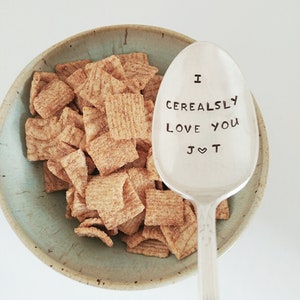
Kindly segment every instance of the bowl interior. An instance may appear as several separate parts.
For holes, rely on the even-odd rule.
[[[97,239],[80,238],[72,231],[77,225],[76,219],[71,221],[65,218],[65,192],[60,192],[49,194],[45,193],[43,180],[41,163],[27,161],[24,128],[25,120],[30,116],[28,108],[30,84],[34,71],[53,71],[56,64],[86,58],[97,60],[113,54],[142,51],[147,53],[151,64],[159,67],[159,73],[163,74],[176,54],[194,40],[178,33],[155,27],[129,25],[127,26],[114,26],[88,31],[65,40],[46,51],[31,62],[20,74],[9,91],[3,103],[0,114],[0,202],[3,210],[11,225],[21,239],[34,254],[51,267],[64,274],[79,281],[98,286],[117,289],[139,289],[157,286],[175,281],[196,270],[197,258],[196,253],[179,262],[173,255],[165,259],[153,258],[127,253],[122,242],[114,239],[114,248],[108,248]],[[256,104],[260,135],[260,144],[259,157],[255,172],[250,181],[244,189],[230,199],[231,219],[217,222],[217,239],[219,255],[225,252],[237,238],[260,202],[266,181],[268,165],[268,146],[265,128],[259,109]]]

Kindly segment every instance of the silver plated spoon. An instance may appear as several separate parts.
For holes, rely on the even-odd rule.
[[[194,203],[197,209],[198,229],[198,260],[199,282],[201,298],[207,300],[218,299],[216,224],[215,214],[217,205],[223,200],[234,194],[244,187],[254,171],[257,162],[259,141],[256,115],[252,95],[247,87],[243,76],[238,66],[226,52],[214,44],[207,42],[195,42],[184,49],[177,55],[166,71],[157,96],[153,117],[152,136],[153,157],[156,168],[164,183],[172,190]]]

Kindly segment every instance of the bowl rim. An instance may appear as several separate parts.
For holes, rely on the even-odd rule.
[[[104,288],[123,290],[134,290],[151,288],[155,288],[182,280],[196,270],[192,267],[188,268],[178,276],[178,273],[160,280],[154,280],[151,282],[142,282],[136,285],[128,285],[128,283],[110,281],[105,281],[105,285],[101,285],[95,281],[95,279],[81,273],[74,272],[74,270],[65,266],[49,256],[36,246],[33,240],[27,236],[16,219],[10,213],[9,207],[0,189],[0,206],[8,223],[21,241],[30,251],[44,263],[60,273],[70,278],[80,282]],[[100,27],[83,31],[66,38],[54,44],[42,52],[34,58],[24,67],[16,78],[7,92],[0,107],[0,134],[2,129],[11,104],[18,100],[16,96],[12,102],[10,94],[15,92],[15,87],[19,81],[26,78],[25,74],[38,62],[42,60],[44,56],[51,52],[58,47],[77,39],[86,36],[97,33],[119,30],[123,29],[126,36],[127,30],[132,29],[169,35],[189,44],[195,41],[195,40],[185,35],[172,30],[156,26],[149,25],[127,24],[120,24]],[[264,193],[267,179],[269,164],[269,146],[264,121],[260,118],[260,125],[263,129],[261,133],[265,141],[263,150],[264,164],[261,171],[261,180],[258,187],[258,190],[248,213],[244,218],[243,221],[228,241],[224,244],[222,248],[218,250],[218,256],[223,255],[236,241],[250,221],[254,213],[258,208]],[[259,108],[254,98],[256,110],[260,114]]]

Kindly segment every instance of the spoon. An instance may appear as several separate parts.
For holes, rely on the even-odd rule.
[[[162,81],[156,100],[153,118],[152,135],[153,158],[156,168],[164,183],[172,190],[194,203],[197,210],[198,230],[198,268],[200,293],[201,299],[209,300],[218,299],[216,226],[215,214],[217,205],[223,200],[234,194],[244,187],[254,171],[258,155],[258,132],[256,116],[253,99],[238,66],[226,52],[214,44],[207,42],[195,42],[182,50],[174,59],[167,70]]]

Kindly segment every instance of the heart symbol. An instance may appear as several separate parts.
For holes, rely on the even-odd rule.
[[[204,148],[198,147],[198,151],[202,154],[204,154],[207,150],[207,149],[205,146]]]

